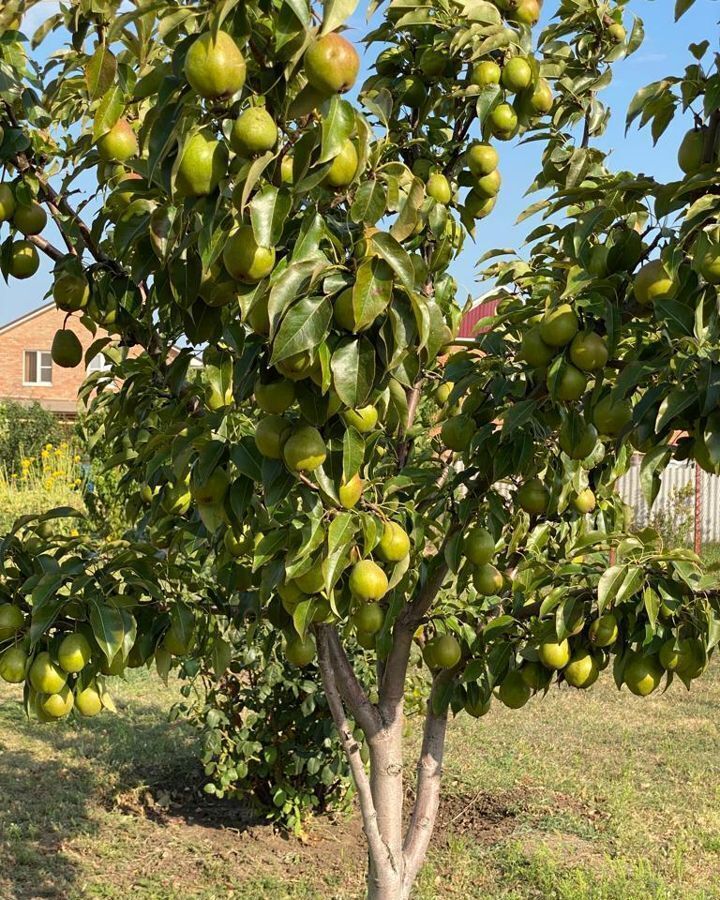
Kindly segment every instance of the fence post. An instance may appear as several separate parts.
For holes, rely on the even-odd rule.
[[[696,461],[695,466],[695,500],[694,509],[695,513],[694,520],[694,552],[699,555],[702,549],[702,470]]]

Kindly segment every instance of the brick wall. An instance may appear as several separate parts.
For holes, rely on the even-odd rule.
[[[55,332],[63,326],[66,314],[52,305],[14,325],[6,326],[7,330],[0,330],[0,398],[21,401],[37,401],[50,410],[60,413],[73,413],[76,409],[78,391],[85,377],[84,363],[73,369],[65,369],[52,364],[52,385],[24,385],[24,354],[26,350],[50,351]],[[86,350],[95,338],[72,316],[66,326],[75,332]]]

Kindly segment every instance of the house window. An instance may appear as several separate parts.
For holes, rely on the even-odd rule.
[[[93,357],[88,364],[86,371],[88,373],[109,371],[111,367],[109,362],[105,359],[104,355],[101,353]]]
[[[24,385],[52,385],[52,360],[51,353],[47,351],[26,350],[24,356]]]

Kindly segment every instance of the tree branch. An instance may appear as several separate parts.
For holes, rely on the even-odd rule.
[[[592,92],[590,98],[590,103],[585,111],[584,120],[583,133],[581,141],[581,146],[584,150],[589,146],[591,114]]]
[[[410,451],[412,442],[407,437],[407,432],[412,428],[417,413],[417,409],[420,397],[420,384],[416,384],[408,393],[408,409],[407,426],[404,432],[402,441],[398,449],[398,468],[403,469],[406,464]]]
[[[66,254],[48,241],[40,235],[30,235],[26,239],[53,260],[58,261],[65,258]]]
[[[434,695],[439,684],[444,684],[446,679],[440,679],[436,676],[428,703],[423,735],[423,741],[417,769],[416,795],[414,807],[404,842],[405,870],[406,884],[411,885],[423,864],[436,821],[440,800],[440,793],[448,711],[446,705],[440,715],[436,715],[432,708]]]
[[[77,255],[77,251],[70,238],[63,229],[63,223],[60,217],[63,213],[74,221],[81,236],[83,244],[96,261],[120,269],[119,264],[102,252],[94,239],[90,230],[70,203],[51,186],[42,172],[42,168],[37,165],[24,153],[17,153],[14,161],[19,173],[30,171],[38,180],[41,192],[41,198],[47,205],[58,228],[68,248]],[[14,128],[20,128],[19,124],[9,103],[4,103],[5,112]]]
[[[325,694],[327,698],[329,707],[348,761],[357,791],[363,820],[364,829],[371,854],[378,860],[382,858],[385,852],[377,821],[377,814],[372,797],[370,782],[360,755],[360,747],[354,737],[345,713],[342,700],[337,688],[329,637],[332,630],[323,625],[316,628],[318,652],[318,661]]]
[[[437,553],[430,563],[432,568],[425,582],[419,584],[413,597],[398,617],[393,630],[393,644],[386,663],[383,679],[379,687],[379,703],[380,715],[386,726],[392,723],[402,705],[407,668],[414,634],[418,626],[435,599],[448,572],[448,565],[445,558],[445,549],[455,529],[451,527]]]
[[[319,624],[317,628],[318,639],[324,640],[330,655],[338,688],[353,716],[368,738],[374,737],[383,727],[379,713],[375,706],[371,703],[357,677],[341,643],[335,626]]]

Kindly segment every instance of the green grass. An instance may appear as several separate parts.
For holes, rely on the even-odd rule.
[[[615,691],[608,679],[588,694],[561,689],[515,713],[496,706],[478,723],[461,716],[451,725],[445,774],[446,804],[438,837],[418,886],[418,898],[557,898],[561,900],[695,900],[720,896],[720,763],[717,716],[720,705],[720,669],[715,668],[688,693],[677,683],[667,693],[643,701]],[[362,896],[363,847],[357,818],[314,821],[304,843],[257,825],[246,830],[232,807],[197,794],[196,737],[184,724],[168,723],[166,713],[178,693],[146,675],[135,673],[128,683],[117,685],[118,715],[48,728],[25,722],[15,689],[0,687],[0,897],[4,900],[101,898],[105,900],[225,900],[354,898]]]

